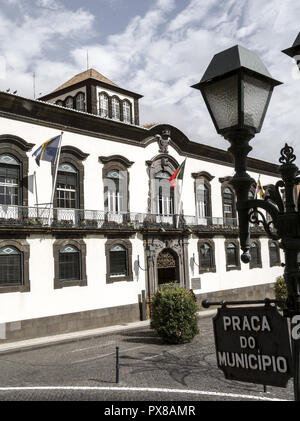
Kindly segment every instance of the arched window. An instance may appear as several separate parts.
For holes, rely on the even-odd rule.
[[[199,266],[202,268],[200,269],[208,270],[214,267],[213,250],[210,244],[206,243],[202,243],[199,248],[200,253],[199,254]]]
[[[131,107],[128,101],[124,101],[123,104],[123,121],[126,123],[131,123],[132,119],[131,118]]]
[[[122,245],[120,244],[116,244],[111,247],[109,254],[110,266],[110,276],[113,277],[124,277],[128,276],[128,264],[127,249]]]
[[[165,171],[161,171],[155,174],[155,197],[156,213],[160,215],[170,215],[174,214],[174,191],[168,179],[172,176],[169,172]]]
[[[113,97],[112,100],[112,118],[118,120],[120,120],[120,102],[117,98]]]
[[[210,203],[209,190],[207,186],[205,184],[203,179],[196,179],[196,213],[199,218],[206,218],[210,216],[211,216]]]
[[[250,264],[250,268],[259,266],[261,265],[261,261],[260,248],[257,242],[255,241],[251,243],[250,248],[250,253],[251,259]]]
[[[61,100],[57,100],[55,103],[56,105],[63,106],[63,101]]]
[[[225,187],[223,191],[223,214],[225,221],[225,223],[227,223],[231,224],[231,219],[235,218],[236,217],[235,206],[235,199],[234,192],[229,187]]]
[[[59,164],[58,170],[56,187],[57,203],[57,208],[71,208],[75,209],[78,208],[78,201],[79,197],[78,186],[78,173],[76,169],[72,165],[67,163]]]
[[[238,249],[236,244],[232,242],[229,242],[226,246],[226,256],[227,266],[227,270],[238,267],[239,266],[239,262]]]
[[[59,281],[71,280],[69,281],[76,280],[81,280],[81,269],[80,260],[81,262],[80,252],[75,246],[71,245],[67,245],[59,251]]]
[[[108,171],[106,175],[104,180],[105,202],[105,211],[115,213],[126,212],[127,205],[126,201],[127,189],[126,175],[125,171],[122,171],[117,169],[113,169]]]
[[[273,241],[270,241],[269,244],[270,265],[271,266],[275,266],[280,264],[280,256],[279,247],[277,243]]]
[[[105,93],[101,93],[99,96],[99,113],[101,117],[109,117],[109,101],[108,97]]]
[[[22,253],[18,249],[10,245],[0,248],[0,286],[17,285],[23,285],[23,266]]]
[[[21,200],[20,175],[21,174],[20,167],[20,163],[13,156],[6,154],[2,154],[0,157],[0,204],[7,205],[17,205],[21,204]]]
[[[81,92],[76,95],[76,110],[83,111],[85,111],[85,95]]]
[[[69,96],[65,101],[65,107],[68,108],[74,108],[73,99],[73,98]]]

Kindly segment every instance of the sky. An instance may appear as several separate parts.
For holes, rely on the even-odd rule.
[[[0,0],[0,90],[16,91],[19,96],[34,98],[33,77],[35,73],[35,97],[49,93],[76,74],[86,70],[88,53],[88,64],[121,87],[145,96],[140,100],[140,124],[155,123],[170,124],[181,130],[190,140],[223,149],[229,148],[227,141],[217,134],[200,93],[190,86],[200,81],[213,56],[217,53],[238,44],[257,53],[273,77],[284,84],[275,88],[261,132],[251,141],[252,149],[250,156],[278,164],[280,151],[286,143],[293,147],[298,155],[297,163],[300,167],[300,144],[299,139],[300,117],[300,73],[293,59],[285,55],[280,51],[291,46],[300,30],[300,2],[292,0],[86,0]]]

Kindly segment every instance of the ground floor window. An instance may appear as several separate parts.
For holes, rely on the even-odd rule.
[[[105,245],[106,263],[107,270],[106,277],[106,282],[111,283],[121,281],[133,281],[132,264],[132,247],[131,243],[129,239],[108,239]]]

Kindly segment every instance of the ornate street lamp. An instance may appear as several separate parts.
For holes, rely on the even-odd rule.
[[[237,194],[237,205],[242,253],[241,258],[244,263],[250,262],[250,238],[249,231],[248,210],[244,205],[247,200],[251,185],[256,182],[247,173],[247,155],[253,149],[248,143],[256,134],[260,132],[274,87],[282,83],[274,80],[258,56],[254,53],[242,47],[237,45],[214,56],[200,82],[192,87],[201,91],[217,132],[231,143],[229,150],[234,157],[236,175],[230,180]]]
[[[296,38],[292,46],[291,47],[284,50],[282,50],[282,52],[295,59],[297,63],[297,64],[299,68],[300,60],[300,33],[299,33]]]
[[[291,147],[286,144],[281,152],[279,172],[282,179],[273,186],[269,186],[265,200],[249,199],[248,195],[251,185],[254,181],[247,173],[247,156],[251,149],[248,142],[260,131],[272,93],[274,87],[281,83],[273,79],[257,55],[243,47],[235,46],[214,56],[203,77],[200,82],[192,87],[201,91],[217,131],[221,135],[230,142],[231,146],[228,150],[234,157],[235,173],[230,182],[236,191],[239,222],[240,245],[243,252],[241,258],[244,263],[248,263],[250,259],[249,249],[250,243],[249,222],[261,223],[270,237],[276,240],[280,240],[280,247],[285,251],[285,265],[284,276],[287,286],[287,309],[284,314],[289,317],[300,315],[300,272],[297,256],[300,251],[300,199],[296,205],[294,195],[295,185],[300,184],[300,177],[297,177],[298,169],[294,162],[296,158]],[[294,390],[295,400],[300,401],[300,340],[292,337],[294,373]],[[292,48],[283,51],[289,55],[295,56],[300,48],[300,36],[298,36]],[[266,211],[271,216],[271,221],[267,221],[264,215],[259,209]],[[283,199],[280,191],[283,187],[285,193]]]

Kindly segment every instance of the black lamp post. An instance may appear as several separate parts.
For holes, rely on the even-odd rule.
[[[227,50],[215,55],[200,82],[192,87],[200,90],[218,133],[232,144],[228,150],[234,156],[235,174],[230,181],[236,192],[239,223],[240,244],[243,251],[241,259],[244,263],[248,263],[250,259],[249,249],[250,241],[249,221],[263,224],[267,233],[272,239],[281,240],[280,245],[285,254],[285,267],[284,276],[286,281],[288,293],[286,315],[290,317],[300,313],[300,272],[297,260],[297,255],[300,250],[300,201],[296,207],[294,196],[294,186],[300,183],[300,178],[297,177],[298,169],[293,163],[296,158],[293,154],[293,149],[286,145],[281,151],[280,165],[279,170],[282,180],[278,181],[275,186],[270,186],[264,200],[249,199],[248,195],[251,185],[255,182],[247,173],[247,156],[251,149],[249,142],[261,129],[266,112],[274,87],[282,83],[273,79],[268,71],[256,54],[240,46],[235,46]],[[300,341],[292,338],[293,350],[294,378],[294,390],[295,400],[300,401]],[[264,215],[259,209],[265,210],[271,216],[271,221],[267,221]],[[284,201],[280,193],[280,188],[284,188],[285,196]],[[299,38],[299,52],[300,50],[300,36]]]
[[[273,79],[264,65],[256,54],[242,47],[237,45],[214,56],[200,82],[192,87],[200,90],[204,99],[218,133],[231,143],[229,150],[234,157],[236,173],[230,181],[236,192],[241,245],[243,252],[241,258],[244,263],[248,263],[250,259],[249,249],[250,243],[248,214],[249,210],[244,205],[247,201],[251,185],[256,182],[247,173],[247,155],[252,149],[249,142],[261,129],[274,87],[282,83]]]

